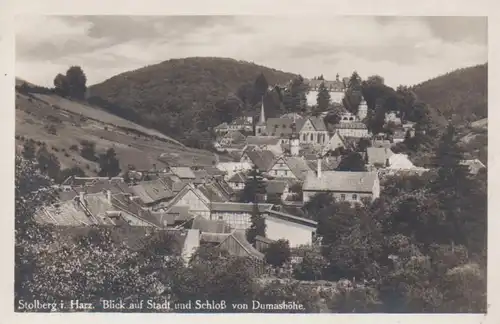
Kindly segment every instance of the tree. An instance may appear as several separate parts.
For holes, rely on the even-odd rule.
[[[176,302],[186,302],[196,300],[206,300],[218,302],[225,301],[227,308],[219,310],[197,310],[194,308],[183,311],[190,312],[234,312],[238,310],[231,308],[231,303],[251,303],[253,295],[253,291],[252,268],[251,261],[247,258],[231,256],[227,252],[218,248],[204,246],[200,246],[191,259],[188,266],[180,271],[176,271],[176,275],[175,279],[172,283],[172,292]]]
[[[266,94],[268,90],[269,85],[263,73],[261,73],[256,79],[254,83],[253,90],[254,95],[252,104],[256,104],[262,101],[262,99]]]
[[[244,188],[241,193],[240,198],[240,202],[257,202],[262,201],[263,196],[266,194],[266,185],[263,179],[262,174],[258,168],[254,166],[246,178]]]
[[[266,227],[265,221],[260,212],[259,203],[262,199],[261,197],[266,193],[266,187],[261,173],[256,166],[254,166],[246,180],[245,186],[242,193],[241,198],[242,202],[251,202],[253,203],[251,219],[251,226],[247,230],[246,235],[249,242],[253,244],[255,243],[255,237],[259,235],[265,237],[265,233]]]
[[[100,167],[99,176],[111,177],[115,177],[116,176],[120,173],[121,169],[120,168],[118,159],[116,157],[116,153],[114,149],[113,148],[109,148],[106,152],[105,154],[100,154],[99,165]]]
[[[23,147],[22,156],[27,160],[32,160],[35,158],[36,154],[35,140],[29,139],[25,141]]]
[[[81,142],[81,146],[80,155],[84,158],[88,160],[93,162],[97,160],[96,157],[95,147],[95,143],[86,140],[82,140]]]
[[[367,148],[372,146],[370,140],[366,138],[361,138],[358,142],[357,147],[357,151],[360,152],[366,152],[366,150]]]
[[[327,261],[320,252],[315,249],[308,249],[303,252],[302,257],[302,261],[294,267],[294,277],[298,280],[303,280],[312,281],[321,280],[323,277],[323,273],[329,263]]]
[[[324,83],[325,82],[322,82],[319,87],[319,89],[317,97],[317,111],[315,112],[320,112],[325,111],[328,109],[330,102],[330,96],[329,92]]]
[[[353,114],[357,114],[359,105],[361,101],[362,95],[362,81],[360,77],[356,71],[354,71],[349,80],[347,86],[346,92],[343,99],[343,105],[347,110]]]
[[[87,91],[86,83],[87,79],[81,67],[77,66],[72,66],[67,70],[66,75],[66,80],[68,88],[68,93],[70,97],[81,100],[85,100],[86,89]]]
[[[306,112],[307,108],[307,101],[306,97],[308,90],[308,88],[303,79],[301,75],[292,80],[290,87],[284,93],[283,103],[288,112],[294,112],[301,113]]]
[[[65,75],[64,75],[60,73],[55,77],[54,81],[55,91],[58,95],[63,96],[63,97],[68,95],[69,93],[69,86]]]
[[[280,267],[284,264],[290,260],[291,254],[290,248],[288,240],[281,239],[274,242],[270,243],[268,247],[264,251],[265,259],[267,263],[275,267]]]
[[[379,84],[384,85],[384,78],[378,75],[372,75],[367,78],[367,82],[373,84]]]
[[[36,263],[36,259],[40,252],[39,248],[44,246],[47,241],[51,241],[50,233],[36,223],[34,217],[38,209],[55,201],[55,194],[51,187],[52,183],[51,179],[41,173],[34,160],[26,159],[16,154],[15,161],[15,277],[14,288],[15,304],[18,305],[18,300],[33,300],[34,296],[30,288],[29,283],[33,281],[34,271],[37,267]]]
[[[58,179],[60,171],[60,163],[55,155],[47,151],[45,144],[38,149],[36,158],[38,163],[38,167],[42,173],[46,175],[50,178],[54,180]]]
[[[336,170],[339,171],[352,171],[354,172],[365,171],[365,163],[361,155],[357,152],[351,152],[346,155],[343,156]]]

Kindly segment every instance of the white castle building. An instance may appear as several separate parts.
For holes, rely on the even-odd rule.
[[[305,80],[305,82],[309,87],[309,91],[307,95],[307,103],[309,106],[313,106],[317,104],[317,98],[319,90],[321,83],[324,83],[329,92],[332,102],[337,103],[341,103],[345,93],[347,86],[348,78],[345,78],[342,80],[339,79],[339,74],[337,74],[335,81],[321,80],[319,79]]]

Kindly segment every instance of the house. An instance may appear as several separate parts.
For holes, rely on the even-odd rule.
[[[312,220],[291,215],[287,213],[271,210],[265,215],[266,231],[266,238],[273,240],[285,239],[289,241],[291,247],[297,247],[301,245],[311,245],[317,229],[317,222]]]
[[[372,201],[380,196],[380,183],[377,172],[359,172],[337,171],[321,171],[321,158],[318,162],[318,170],[316,174],[312,172],[308,174],[302,188],[303,192],[303,201],[306,202],[310,200],[312,196],[321,193],[330,193],[339,201],[361,202],[361,198],[368,198]]]
[[[333,127],[334,131],[338,132],[341,136],[345,137],[349,137],[362,138],[370,137],[367,127],[364,123],[353,121],[355,122],[341,123],[333,125]]]
[[[256,166],[261,172],[266,172],[272,166],[275,159],[275,155],[272,151],[264,150],[265,151],[258,150],[254,150],[248,149],[242,154],[240,161],[242,163],[251,163],[252,166]]]
[[[196,177],[191,168],[187,167],[170,167],[170,172],[178,179],[183,180],[187,179],[192,180],[194,180]]]
[[[270,197],[274,197],[278,198],[279,201],[285,201],[290,193],[289,188],[289,184],[287,181],[277,180],[270,180],[266,181],[266,200],[270,199]]]
[[[285,178],[297,180],[302,181],[305,179],[307,173],[311,171],[307,163],[303,158],[299,157],[278,157],[274,162],[268,170],[267,174],[275,178]]]
[[[470,173],[474,175],[478,174],[480,170],[485,169],[486,169],[486,167],[480,160],[476,159],[471,159],[469,160],[465,160],[461,161],[461,164],[469,167],[469,169]]]
[[[276,155],[279,155],[283,153],[282,145],[282,141],[279,137],[273,136],[248,136],[246,140],[247,145],[246,147],[250,149],[259,150],[267,150],[272,152]]]
[[[366,149],[367,163],[369,166],[378,167],[384,167],[389,165],[389,158],[394,154],[390,148],[376,147],[369,147]]]
[[[242,116],[244,117],[239,117],[232,121],[228,126],[229,131],[234,130],[249,132],[253,132],[253,126],[252,117],[246,116]]]
[[[334,151],[337,149],[341,149],[339,148],[345,149],[347,146],[346,142],[343,136],[340,135],[339,132],[335,131],[329,138],[327,142],[325,144],[322,149],[322,155],[326,154],[330,151]]]
[[[385,114],[385,124],[392,123],[399,125],[402,123],[401,118],[399,117],[397,112],[391,111],[386,113]]]
[[[228,224],[221,220],[210,220],[198,215],[194,217],[191,221],[191,228],[199,230],[202,234],[205,233],[230,233],[233,231]]]
[[[403,130],[396,130],[392,136],[392,142],[396,144],[397,143],[399,143],[404,142],[404,141],[406,137],[406,132]]]
[[[216,168],[221,171],[225,173],[224,177],[226,180],[231,178],[234,174],[241,172],[245,172],[251,170],[253,165],[252,161],[251,161],[248,157],[244,152],[241,161],[242,162],[221,162],[217,163]],[[244,159],[243,156],[244,156],[246,157]]]
[[[294,247],[305,244],[311,244],[313,236],[316,232],[317,222],[285,213],[271,210],[272,204],[258,204],[259,210],[266,223],[266,237],[272,240],[287,239],[290,243],[290,245]],[[227,223],[234,229],[243,231],[249,228],[251,224],[250,220],[254,206],[252,203],[212,203],[212,219],[219,219],[223,220]]]
[[[229,131],[217,141],[222,148],[236,144],[241,144],[245,142],[246,138],[240,131],[236,130],[233,130]]]
[[[165,182],[160,179],[155,180],[138,182],[140,183],[129,187],[132,194],[143,206],[147,207],[151,207],[155,205],[159,204],[168,200],[175,196],[175,194],[171,188]]]
[[[166,211],[175,206],[179,207],[181,206],[185,206],[189,207],[189,212],[196,215],[200,215],[206,218],[210,218],[210,206],[211,202],[209,198],[205,194],[199,190],[192,184],[187,184],[172,200],[168,202],[168,205],[163,208]]]
[[[212,202],[222,202],[229,201],[234,194],[234,190],[223,180],[214,180],[195,187],[200,192]]]
[[[55,203],[49,206],[40,208],[35,215],[35,221],[42,224],[50,224],[58,226],[79,226],[128,224],[134,226],[142,226],[159,228],[161,224],[158,221],[149,211],[141,209],[140,207],[123,194],[112,195],[110,191],[104,192],[88,194],[81,192],[72,199]],[[122,204],[120,200],[126,200],[127,204]]]
[[[227,182],[232,189],[235,190],[243,190],[245,185],[246,179],[246,173],[242,172],[237,172],[239,173],[235,173],[232,177],[227,180]]]
[[[250,221],[251,215],[253,211],[254,205],[253,203],[241,203],[233,202],[215,203],[215,202],[211,204],[211,215],[212,219],[216,219],[223,220],[233,228],[237,229],[241,229],[245,230],[250,227],[251,222]],[[272,204],[263,203],[259,203],[258,208],[260,213],[265,214],[272,206]]]
[[[228,123],[225,122],[220,124],[215,127],[214,126],[214,131],[218,134],[222,134],[228,132],[230,130],[229,127]]]

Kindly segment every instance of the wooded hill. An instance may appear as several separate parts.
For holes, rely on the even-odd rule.
[[[263,75],[260,92],[265,92],[268,86],[289,82],[295,75],[247,62],[226,58],[192,57],[194,58],[174,59],[117,75],[101,83],[89,87],[89,101],[99,105],[118,115],[143,125],[151,127],[177,139],[188,145],[200,147],[200,143],[211,139],[206,130],[232,117],[257,110],[255,106],[261,100],[263,93],[252,93],[248,89],[253,88],[259,76]]]
[[[487,91],[488,63],[480,65],[459,69],[441,76],[426,81],[414,86],[412,90],[416,93],[419,99],[427,103],[433,109],[437,110],[440,114],[456,123],[472,122],[487,117],[488,113],[487,104]]]

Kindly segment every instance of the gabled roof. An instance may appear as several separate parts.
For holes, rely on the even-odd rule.
[[[229,240],[234,240],[247,254],[247,256],[257,258],[255,259],[264,260],[264,254],[255,249],[251,244],[247,241],[246,236],[244,231],[235,230],[221,242],[220,246],[225,246],[230,247],[226,250],[232,255],[236,255],[235,254],[237,250],[232,250],[233,244],[229,243],[230,244],[224,244]]]
[[[471,173],[472,174],[476,174],[482,169],[486,168],[486,167],[480,160],[476,159],[471,159],[469,160],[462,160],[460,164],[467,166],[468,166]]]
[[[246,140],[247,141],[247,145],[278,145],[280,142],[280,138],[276,136],[248,136]]]
[[[290,118],[268,118],[266,121],[266,131],[268,135],[272,136],[287,137],[293,133],[292,125],[294,122],[294,120]],[[296,128],[298,131],[299,127],[298,124],[301,119],[296,121]]]
[[[198,190],[206,197],[212,202],[224,202],[229,200],[230,196],[215,182],[209,182],[211,183],[206,183],[197,187]]]
[[[136,217],[141,220],[154,226],[161,227],[162,224],[159,222],[157,217],[153,215],[151,211],[143,208],[138,204],[134,201],[130,200],[129,196],[126,194],[117,194],[111,196],[111,201],[114,210],[123,211]]]
[[[323,191],[346,192],[357,192],[372,193],[373,187],[378,176],[376,172],[361,172],[339,171],[323,171],[319,179],[315,173],[309,173],[303,185],[303,190],[308,191]]]
[[[216,131],[218,129],[227,129],[228,127],[228,123],[225,122],[220,124],[215,127]]]
[[[246,177],[245,173],[241,172],[237,172],[231,177],[226,181],[229,183],[243,183],[245,182],[247,177]]]
[[[313,117],[309,117],[309,119],[313,125],[313,126],[316,130],[317,131],[327,131],[327,129],[323,118],[322,117],[318,117],[312,116]]]
[[[246,137],[238,130],[230,130],[230,131],[226,133],[222,138],[231,139],[233,143],[240,143],[245,141]]]
[[[140,199],[143,203],[148,204],[173,197],[174,195],[173,191],[160,179],[154,180],[141,182],[136,185],[130,187],[131,192]]]
[[[264,171],[268,171],[274,164],[275,156],[273,152],[268,150],[249,150],[245,152],[245,153],[255,166],[256,165],[259,170]]]
[[[195,179],[196,177],[192,170],[188,167],[170,167],[171,172],[175,175],[181,179]]]
[[[304,180],[307,175],[308,172],[312,171],[305,160],[303,158],[299,157],[286,157],[288,158],[284,158],[284,160],[287,165],[290,169],[293,174],[300,180]]]
[[[192,191],[207,207],[208,209],[208,205],[210,201],[201,191],[196,188],[191,184],[186,184],[182,189],[182,190],[178,192],[174,198],[170,201],[169,201],[167,206],[166,207],[167,209],[173,206],[186,194],[190,191]]]

